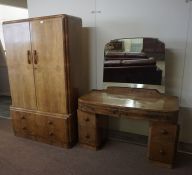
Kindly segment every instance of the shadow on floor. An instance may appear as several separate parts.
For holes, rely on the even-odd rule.
[[[10,112],[9,108],[11,104],[11,97],[7,96],[0,96],[0,117],[9,118],[10,118]]]

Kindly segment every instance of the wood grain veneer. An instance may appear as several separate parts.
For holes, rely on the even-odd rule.
[[[79,85],[74,79],[79,79],[80,74],[79,73],[80,65],[75,66],[76,62],[80,59],[81,53],[80,45],[82,22],[80,18],[62,14],[58,15],[32,18],[20,20],[8,21],[3,23],[3,27],[5,39],[6,53],[11,91],[12,101],[11,114],[13,121],[13,127],[16,135],[60,146],[66,146],[68,147],[75,143],[77,139],[77,121],[76,116],[78,89]]]
[[[86,146],[92,147],[97,150],[106,139],[106,129],[107,123],[106,116],[116,117],[120,118],[121,117],[132,119],[146,120],[150,122],[149,134],[148,149],[148,158],[153,161],[158,162],[168,167],[172,167],[174,160],[177,144],[178,134],[179,128],[177,124],[179,108],[178,99],[177,97],[165,95],[160,93],[156,90],[147,89],[143,89],[116,87],[110,87],[103,90],[94,90],[83,96],[79,98],[78,103],[79,103],[78,110],[79,140],[80,144]]]

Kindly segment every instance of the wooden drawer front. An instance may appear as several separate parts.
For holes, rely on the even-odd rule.
[[[62,145],[68,142],[69,142],[68,132],[67,125],[67,119],[56,117],[51,117],[40,115],[39,114],[36,118],[37,134],[37,139],[40,141],[47,142],[45,143],[50,143],[58,145]]]
[[[85,111],[87,112],[100,114],[105,115],[117,117],[119,117],[120,113],[119,112],[119,108],[115,107],[108,107],[88,105],[87,104],[79,103],[79,108],[81,111]]]
[[[89,126],[92,127],[90,126],[96,127],[96,115],[94,114],[89,113],[78,110],[78,124],[82,126]]]
[[[48,129],[47,120],[47,116],[41,115],[37,115],[36,118],[36,134],[37,140],[41,141],[48,142],[49,135],[48,134]]]
[[[98,145],[97,140],[97,133],[95,128],[87,127],[80,126],[78,127],[79,131],[79,141],[81,144],[85,144],[90,145],[96,147]]]
[[[158,142],[151,142],[149,148],[150,148],[149,151],[149,159],[154,160],[152,161],[157,161],[168,164],[172,164],[173,162],[174,157],[175,153],[175,144],[170,143],[168,144],[162,144]]]
[[[177,139],[178,127],[177,125],[164,123],[158,123],[160,122],[154,123],[154,121],[151,127],[150,125],[150,137],[151,141],[159,141],[167,143],[168,143],[172,142],[170,143],[176,142]]]
[[[33,114],[17,111],[11,111],[12,120],[15,133],[19,135],[22,135],[26,137],[27,135],[31,136],[35,136],[36,132],[34,131],[36,131],[35,124],[35,116]]]
[[[11,111],[12,122],[14,131],[16,132],[14,133],[21,133],[22,132],[23,133],[21,121],[21,114],[17,113],[19,112]]]
[[[48,134],[50,142],[54,144],[61,145],[65,144],[69,142],[69,135],[67,125],[67,119],[54,117],[48,117],[47,123],[48,127]]]

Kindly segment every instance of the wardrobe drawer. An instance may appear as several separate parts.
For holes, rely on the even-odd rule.
[[[41,115],[39,115],[36,117],[37,135],[37,140],[52,144],[57,145],[64,146],[64,145],[69,143],[70,142],[69,137],[68,129],[67,124],[67,119],[65,118],[53,117]]]
[[[85,112],[78,110],[78,124],[84,126],[91,126],[96,127],[96,118],[95,114],[93,114]]]
[[[12,122],[14,130],[16,135],[19,135],[25,137],[31,136],[35,136],[36,132],[35,125],[35,116],[33,114],[17,111],[11,111]]]
[[[37,115],[35,120],[36,124],[36,134],[37,140],[42,141],[48,143],[48,129],[47,120],[47,116],[41,115]]]
[[[63,118],[52,117],[48,117],[47,123],[48,127],[46,128],[48,128],[47,132],[48,132],[49,141],[53,144],[60,145],[64,145],[69,143],[69,136],[67,124],[67,119]]]

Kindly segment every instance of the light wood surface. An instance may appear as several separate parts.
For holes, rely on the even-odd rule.
[[[176,97],[165,95],[160,93],[156,90],[146,89],[126,88],[122,87],[108,87],[107,89],[101,90],[94,90],[87,94],[79,98],[78,109],[78,119],[79,137],[79,141],[81,145],[91,146],[95,149],[98,149],[106,138],[105,135],[105,130],[107,123],[106,116],[115,117],[122,117],[132,119],[138,119],[147,120],[150,122],[148,146],[148,159],[158,162],[167,166],[168,167],[173,167],[174,159],[178,137],[178,126],[177,124],[179,108],[178,102],[178,98]]]
[[[45,16],[41,16],[32,18],[28,18],[16,20],[4,21],[3,24],[7,24],[18,23],[27,22],[35,20],[43,20],[41,19],[45,20],[43,19],[57,18],[62,18],[70,15],[64,14],[59,14],[57,15]],[[81,18],[75,17],[76,18],[80,19]]]
[[[115,107],[118,108],[118,107],[123,109],[123,108],[127,109],[128,108],[147,111],[164,112],[178,112],[179,108],[178,100],[177,97],[173,97],[160,94],[160,93],[155,90],[142,89],[126,88],[119,88],[120,90],[117,91],[118,88],[114,88],[112,90],[109,88],[106,90],[101,91],[97,90],[92,91],[79,99],[79,103],[83,103],[95,105]],[[146,93],[149,92],[150,90],[150,93]]]
[[[66,85],[65,81],[66,81],[64,61],[65,61],[63,47],[64,49],[63,42],[63,27],[62,18],[52,18],[48,19],[36,20],[30,22],[31,33],[32,49],[34,60],[34,73],[36,89],[36,93],[38,110],[48,112],[63,113],[67,113],[67,104]],[[36,56],[35,54],[36,51]]]
[[[80,18],[68,16],[69,15],[56,15],[52,16],[41,17],[5,22],[2,24],[4,29],[9,72],[9,76],[11,87],[11,91],[13,102],[11,109],[11,114],[13,122],[13,127],[16,135],[55,145],[70,147],[77,141],[77,121],[76,117],[77,103],[77,97],[79,84],[76,84],[74,78],[79,80],[80,74],[78,70],[80,66],[74,66],[81,55],[79,47],[82,23]],[[77,71],[77,74],[72,73]]]
[[[36,102],[35,89],[33,71],[33,65],[31,55],[31,45],[30,41],[29,22],[23,22],[25,23],[11,24],[6,25],[3,27],[4,31],[4,36],[6,49],[6,53],[8,69],[10,86],[12,99],[12,105],[30,109],[36,109]]]
[[[67,115],[61,114],[50,113],[34,110],[30,110],[19,108],[11,107],[12,124],[16,135],[22,137],[28,138],[46,143],[64,147],[71,147],[74,143],[77,140],[74,140],[75,136],[70,134],[71,132],[72,134],[75,123],[74,122],[70,122],[71,118],[75,118],[74,114],[65,114]]]
[[[79,110],[78,111],[78,127],[79,141],[81,145],[88,145],[86,146],[92,147],[96,150],[100,148],[103,144],[105,142],[107,135],[106,136],[107,132],[108,118],[104,117],[100,117],[93,113],[86,112]]]
[[[177,124],[173,124],[162,122],[151,122],[150,124],[149,131],[149,135],[148,154],[148,158],[151,160],[160,162],[164,164],[169,164],[171,169],[172,167],[174,162],[176,150],[177,150],[177,144],[179,127]]]
[[[64,24],[65,22],[64,29],[64,33],[67,33],[67,36],[64,36],[65,46],[65,72],[68,78],[66,80],[68,96],[69,112],[76,110],[78,105],[77,101],[78,97],[78,88],[80,92],[81,91],[82,83],[81,81],[82,79],[81,75],[82,71],[81,65],[82,65],[80,57],[81,57],[81,38],[82,30],[81,23],[82,23],[81,19],[75,17],[69,16],[67,17],[69,18],[64,18]]]

